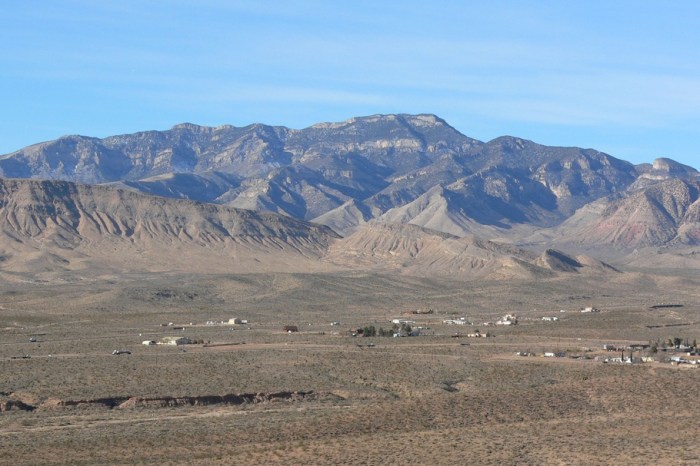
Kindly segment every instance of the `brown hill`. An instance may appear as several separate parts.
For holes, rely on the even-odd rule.
[[[337,235],[328,228],[274,214],[249,211],[208,204],[149,196],[109,187],[81,185],[67,182],[19,180],[0,180],[0,253],[3,271],[39,273],[64,270],[131,271],[250,272],[276,270],[307,270],[328,267],[317,261]]]
[[[581,255],[573,257],[555,249],[547,249],[535,262],[536,265],[555,271],[564,272],[579,272],[583,271],[588,272],[619,272],[618,270],[606,263],[589,256]]]
[[[369,208],[363,204],[354,200],[350,200],[342,205],[315,218],[313,222],[328,226],[341,235],[346,236],[354,231],[358,225],[362,225],[372,218],[372,214]]]
[[[539,260],[536,254],[513,246],[482,240],[472,236],[463,238],[409,224],[389,224],[371,223],[361,227],[353,234],[331,245],[325,260],[334,264],[347,267],[360,267],[377,271],[389,271],[422,276],[446,276],[461,278],[502,279],[525,279],[554,277],[561,273],[598,273],[615,270],[609,267],[600,267],[598,262],[588,258],[579,261],[557,252],[557,257],[560,262],[576,263],[575,267],[563,268],[551,262]]]

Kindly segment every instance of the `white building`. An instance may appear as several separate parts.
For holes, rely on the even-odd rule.
[[[497,320],[496,325],[516,325],[518,322],[517,316],[513,314],[507,314],[498,321]]]
[[[191,344],[191,340],[189,338],[183,337],[172,336],[168,336],[162,338],[159,344],[166,345],[180,346],[181,345]]]
[[[461,318],[457,319],[449,319],[443,320],[443,324],[450,325],[467,325],[470,323],[464,318]]]

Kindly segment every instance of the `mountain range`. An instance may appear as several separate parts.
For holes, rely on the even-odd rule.
[[[482,266],[495,256],[512,258],[526,270],[555,263],[593,264],[589,259],[554,259],[563,250],[619,260],[647,247],[689,256],[700,243],[700,173],[693,168],[662,157],[649,164],[634,165],[593,149],[546,146],[508,135],[485,143],[465,136],[435,115],[401,115],[364,116],[337,123],[322,123],[300,130],[262,125],[205,127],[185,123],[169,129],[101,138],[69,136],[33,145],[0,157],[0,175],[5,179],[0,187],[0,230],[11,240],[4,249],[7,266],[26,244],[35,252],[48,248],[60,264],[60,258],[77,263],[100,252],[83,250],[108,238],[117,244],[208,248],[225,245],[262,251],[261,244],[310,260],[347,266],[351,259],[368,264],[381,258],[390,238],[420,238],[403,269],[429,271],[428,263],[441,264],[442,270],[483,270],[496,277],[494,265]],[[430,246],[440,238],[444,258],[437,260]],[[524,249],[544,251],[558,248],[545,259],[526,253]],[[150,268],[168,269],[167,261],[155,261]],[[477,249],[484,252],[478,260],[470,253]],[[394,260],[409,252],[394,250]],[[384,258],[381,267],[390,267]],[[72,259],[63,257],[71,250]]]

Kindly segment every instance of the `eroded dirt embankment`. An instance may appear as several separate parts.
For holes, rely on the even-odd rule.
[[[127,396],[72,400],[49,399],[37,404],[31,404],[11,398],[0,401],[0,411],[17,410],[27,411],[79,407],[94,407],[112,409],[155,408],[161,408],[187,406],[232,405],[238,405],[277,402],[294,402],[320,399],[325,398],[341,398],[336,395],[311,391],[281,391],[283,392],[192,396],[132,397]]]

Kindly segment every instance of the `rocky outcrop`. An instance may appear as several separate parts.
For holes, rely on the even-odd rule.
[[[297,402],[324,399],[341,399],[337,396],[330,393],[309,391],[280,391],[282,392],[215,395],[185,396],[139,397],[120,396],[89,399],[62,400],[50,398],[36,405],[31,405],[15,399],[7,399],[0,402],[0,411],[16,410],[31,411],[36,409],[47,410],[77,408],[135,409],[136,408],[170,408],[186,406],[235,405],[283,402]]]
[[[203,406],[224,404],[225,405],[233,405],[254,404],[276,402],[297,402],[317,398],[319,395],[313,392],[298,391],[288,392],[265,393],[216,395],[200,396],[174,397],[132,397],[120,403],[117,407],[121,409],[136,408],[158,408],[188,406]]]
[[[699,215],[700,195],[700,181],[669,178],[632,190],[623,197],[611,200],[598,215],[592,216],[583,222],[566,221],[556,235],[561,239],[569,238],[587,245],[606,245],[628,249],[679,244],[697,244],[700,237]],[[572,223],[571,229],[566,223]]]
[[[33,411],[36,407],[19,400],[10,399],[0,400],[0,412],[15,410],[24,411]]]

